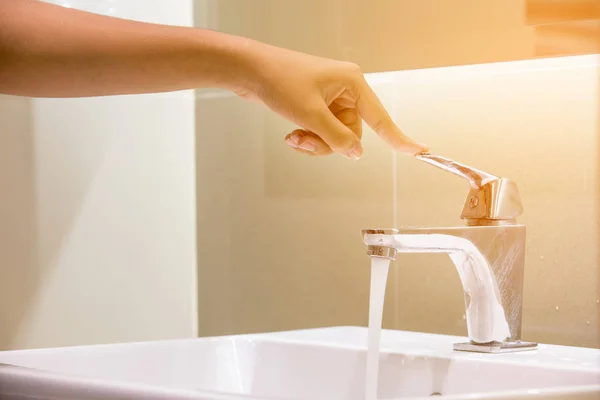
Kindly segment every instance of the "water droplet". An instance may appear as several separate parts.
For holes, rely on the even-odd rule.
[[[600,304],[600,300],[597,300],[596,303],[599,304]]]
[[[557,306],[554,308],[558,311],[559,310],[559,306]]]
[[[463,321],[464,320],[466,320],[466,316],[464,313],[462,316]]]
[[[544,260],[544,256],[542,256],[544,255],[540,256],[540,260]]]
[[[585,322],[587,323],[585,324],[588,324],[589,326],[590,322],[589,320]]]

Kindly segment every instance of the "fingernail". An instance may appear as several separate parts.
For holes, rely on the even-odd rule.
[[[347,154],[349,158],[356,160],[360,159],[361,155],[362,157],[363,150],[361,145],[358,141],[351,150]]]
[[[288,145],[293,148],[298,148],[298,144],[290,137],[287,137],[285,141],[287,145]]]
[[[419,143],[410,139],[410,140],[398,143],[395,147],[396,150],[407,154],[417,155],[421,153],[429,152],[429,146],[425,145],[426,144]]]
[[[303,149],[303,150],[311,152],[315,152],[316,151],[316,147],[314,143],[313,143],[309,140],[305,140],[305,141],[299,144],[299,148]]]
[[[418,148],[416,152],[416,154],[426,153],[429,152],[429,148],[426,144],[420,143],[417,144]]]
[[[290,138],[297,146],[301,137],[296,133],[292,134],[291,134],[289,138]]]

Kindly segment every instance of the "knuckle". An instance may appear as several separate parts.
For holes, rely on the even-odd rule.
[[[386,118],[380,118],[375,121],[372,125],[372,130],[378,134],[381,134],[386,132],[389,131],[390,126],[390,122],[391,121]]]
[[[377,119],[372,125],[372,129],[376,132],[380,132],[384,129],[384,125],[385,123],[383,119]]]
[[[346,62],[343,67],[344,74],[349,83],[353,86],[360,86],[364,77],[363,73],[361,69],[357,64]]]
[[[335,139],[334,142],[335,150],[345,152],[349,151],[353,148],[355,140],[352,138],[345,135],[344,136],[340,136]]]
[[[344,66],[347,71],[351,74],[354,75],[363,75],[361,68],[359,65],[351,62],[344,62]]]

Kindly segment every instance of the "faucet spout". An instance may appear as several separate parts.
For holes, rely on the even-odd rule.
[[[449,159],[428,153],[420,153],[414,158],[461,177],[469,181],[471,188],[461,214],[468,226],[458,227],[406,229],[399,230],[387,229],[362,229],[363,242],[368,246],[368,256],[394,259],[397,253],[447,253],[457,268],[465,294],[466,319],[470,343],[454,345],[456,350],[483,352],[500,352],[519,351],[536,348],[537,344],[521,341],[525,240],[526,235],[525,226],[517,224],[516,219],[523,211],[516,184],[510,180],[487,173]]]
[[[369,247],[390,248],[400,253],[447,253],[455,266],[462,284],[465,296],[465,312],[468,334],[470,342],[455,345],[456,350],[487,352],[495,352],[520,351],[535,348],[535,344],[521,341],[523,279],[525,243],[525,225],[501,225],[499,226],[477,226],[401,229],[396,232],[372,229],[362,231],[364,243]]]

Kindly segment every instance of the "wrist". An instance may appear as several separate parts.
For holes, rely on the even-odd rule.
[[[239,94],[254,95],[258,86],[258,67],[260,63],[257,48],[262,44],[246,38],[208,30],[199,30],[200,37],[199,62],[202,66],[197,69],[201,87],[214,87],[233,91]]]
[[[240,96],[246,98],[260,98],[263,84],[263,69],[266,67],[264,53],[266,45],[257,41],[242,37],[232,37],[233,47],[232,67],[233,75],[230,80],[233,86],[231,89]]]

